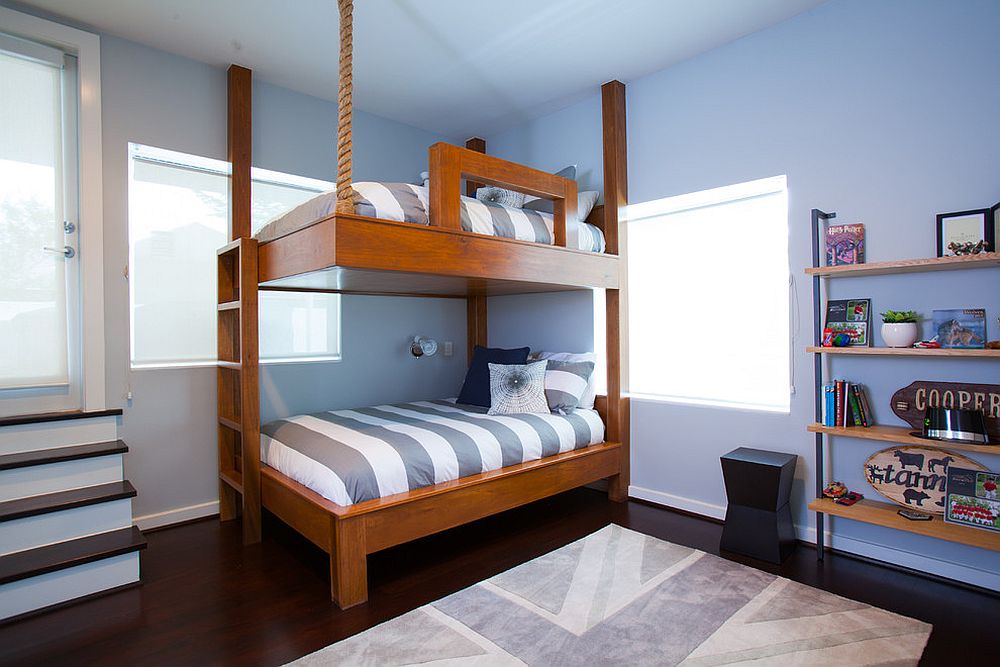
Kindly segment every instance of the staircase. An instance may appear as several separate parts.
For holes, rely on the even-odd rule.
[[[139,551],[146,547],[145,539],[132,522],[132,502],[137,490],[123,476],[123,456],[129,449],[117,436],[117,417],[122,410],[59,413],[0,419],[0,623],[76,599],[139,583]]]

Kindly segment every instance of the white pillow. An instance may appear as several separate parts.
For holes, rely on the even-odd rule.
[[[538,352],[532,352],[528,357],[529,362],[537,360],[546,360],[580,362],[593,362],[596,368],[597,358],[596,354],[592,352],[582,353],[557,353],[540,351]],[[594,405],[596,396],[595,373],[592,373],[588,382],[586,389],[581,397],[577,409],[594,409]]]
[[[548,361],[540,361],[523,365],[489,364],[491,404],[488,415],[499,415],[533,413],[550,413],[545,394],[545,372]]]
[[[585,221],[596,204],[599,197],[599,192],[595,191],[583,191],[578,193],[577,212],[576,216],[579,221]],[[523,204],[523,208],[536,211],[550,214],[554,214],[554,204],[553,200],[529,197]],[[567,219],[567,223],[573,222]]]

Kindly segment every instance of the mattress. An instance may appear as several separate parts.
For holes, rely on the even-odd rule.
[[[553,215],[546,213],[485,202],[462,196],[461,201],[461,224],[464,231],[553,245]],[[355,212],[360,215],[401,222],[430,225],[427,211],[428,191],[426,187],[403,183],[358,182],[353,184],[356,193]],[[336,192],[328,192],[319,195],[268,222],[254,236],[262,243],[287,235],[332,215],[335,210]],[[597,227],[581,221],[567,221],[567,247],[593,252],[604,252],[605,242],[602,231]]]
[[[453,399],[395,404],[294,416],[264,424],[261,429],[261,461],[335,503],[346,506],[476,474],[597,444],[604,441],[604,424],[595,410],[577,410],[568,415],[547,414],[487,415],[484,408],[457,404]]]

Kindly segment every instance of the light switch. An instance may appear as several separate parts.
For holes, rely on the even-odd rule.
[[[443,346],[443,354],[445,357],[449,357],[453,355],[453,341],[444,341]]]

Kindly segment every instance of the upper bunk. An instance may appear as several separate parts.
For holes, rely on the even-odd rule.
[[[483,141],[477,151],[441,142],[429,147],[429,186],[424,194],[427,225],[364,215],[358,211],[351,181],[350,104],[339,104],[336,208],[257,241],[251,235],[252,72],[234,64],[228,72],[228,140],[231,214],[230,243],[218,252],[230,258],[256,247],[256,281],[261,289],[417,296],[472,297],[599,288],[618,289],[620,277],[619,244],[619,212],[624,206],[624,95],[624,86],[616,81],[605,84],[614,95],[621,113],[604,115],[605,199],[612,204],[594,207],[585,222],[597,228],[604,241],[603,253],[567,247],[567,221],[577,225],[578,192],[575,181],[485,154]],[[469,185],[491,185],[551,201],[549,244],[490,235],[463,229],[462,179]]]
[[[418,224],[337,211],[261,242],[258,251],[258,282],[267,289],[336,291],[350,293],[444,296],[479,296],[571,290],[585,288],[619,288],[617,217],[610,223],[603,205],[595,208],[585,221],[601,230],[605,240],[605,253],[567,247],[567,219],[576,224],[577,186],[575,181],[450,144],[438,143],[429,148],[429,191],[427,195],[428,225]],[[492,185],[553,201],[552,245],[462,230],[461,180]]]

